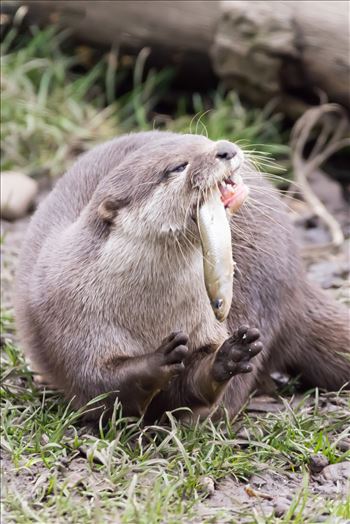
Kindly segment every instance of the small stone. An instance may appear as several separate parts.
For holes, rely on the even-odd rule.
[[[277,387],[281,388],[287,386],[289,382],[291,377],[288,374],[277,371],[273,372],[270,375]]]
[[[350,449],[350,439],[342,439],[337,443],[337,447],[340,451],[345,452],[349,451]]]
[[[26,175],[25,174],[13,171],[5,171],[1,173],[1,195],[0,208],[2,218],[9,220],[15,220],[25,216],[33,204],[38,191],[38,183],[34,180]]]
[[[47,434],[43,433],[41,437],[41,443],[44,447],[46,445],[50,442],[50,440]]]
[[[322,472],[323,477],[328,480],[335,481],[344,480],[350,480],[350,462],[340,462],[340,463],[329,465],[324,468]]]
[[[283,497],[277,497],[274,502],[274,507],[273,511],[274,515],[278,518],[283,516],[289,509],[290,505],[289,501]]]
[[[250,483],[255,487],[259,488],[259,489],[267,484],[267,481],[263,478],[257,475],[253,475],[250,480]]]
[[[209,497],[214,495],[215,490],[215,486],[214,481],[211,477],[206,476],[201,478],[199,482],[201,491],[209,496]]]
[[[310,456],[309,465],[311,472],[316,474],[321,472],[329,463],[328,459],[321,453],[319,453]]]

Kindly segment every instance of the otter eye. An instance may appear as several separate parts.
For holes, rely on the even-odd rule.
[[[168,173],[178,173],[183,172],[186,168],[188,164],[188,162],[185,162],[179,165],[174,167],[175,168],[170,168],[168,171]]]

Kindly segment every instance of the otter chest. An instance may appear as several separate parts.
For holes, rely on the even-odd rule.
[[[135,340],[141,341],[143,345],[153,351],[170,332],[181,330],[189,335],[190,346],[198,348],[203,345],[211,343],[221,343],[226,337],[226,328],[216,320],[209,302],[205,288],[203,270],[203,263],[201,253],[196,251],[187,256],[181,252],[170,254],[159,248],[153,250],[150,246],[148,250],[143,249],[135,250],[133,257],[128,259],[121,257],[115,267],[113,278],[113,286],[110,287],[111,301],[114,305],[114,319],[116,324],[124,329],[128,330]]]

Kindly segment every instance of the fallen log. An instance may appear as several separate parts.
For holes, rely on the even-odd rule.
[[[281,96],[287,112],[299,113],[309,104],[318,103],[322,91],[328,100],[338,102],[350,110],[350,96],[349,81],[350,73],[349,50],[349,4],[345,1],[257,1],[253,0],[231,1],[149,1],[131,0],[125,1],[43,0],[39,1],[29,0],[23,4],[29,6],[29,20],[43,24],[53,22],[70,27],[76,37],[84,41],[138,51],[147,45],[156,52],[160,50],[164,63],[180,60],[193,56],[193,76],[203,65],[203,61],[209,57],[214,70],[228,87],[236,89],[257,103],[263,103],[276,96]]]
[[[230,86],[236,85],[251,98],[259,102],[279,94],[290,100],[300,98],[307,102],[318,102],[322,90],[329,99],[338,102],[350,109],[349,15],[349,3],[344,1],[257,1],[225,1],[221,3],[221,14],[211,52],[214,68],[218,75]]]

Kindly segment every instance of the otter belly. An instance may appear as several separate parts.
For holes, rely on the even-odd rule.
[[[157,348],[163,338],[173,331],[181,330],[188,334],[190,341],[189,346],[197,348],[207,344],[221,344],[227,336],[226,325],[219,322],[215,317],[205,287],[201,252],[197,250],[191,253],[184,259],[180,254],[177,260],[167,257],[163,246],[147,246],[146,251],[143,245],[137,246],[134,242],[132,252],[134,256],[122,257],[114,261],[113,289],[110,287],[110,303],[113,304],[114,320],[116,325],[132,334],[136,341],[141,342],[145,352],[152,352]],[[107,246],[99,264],[108,268],[110,283],[111,267],[110,259],[112,250],[115,254],[115,246]],[[117,252],[126,253],[125,245],[122,246]]]

